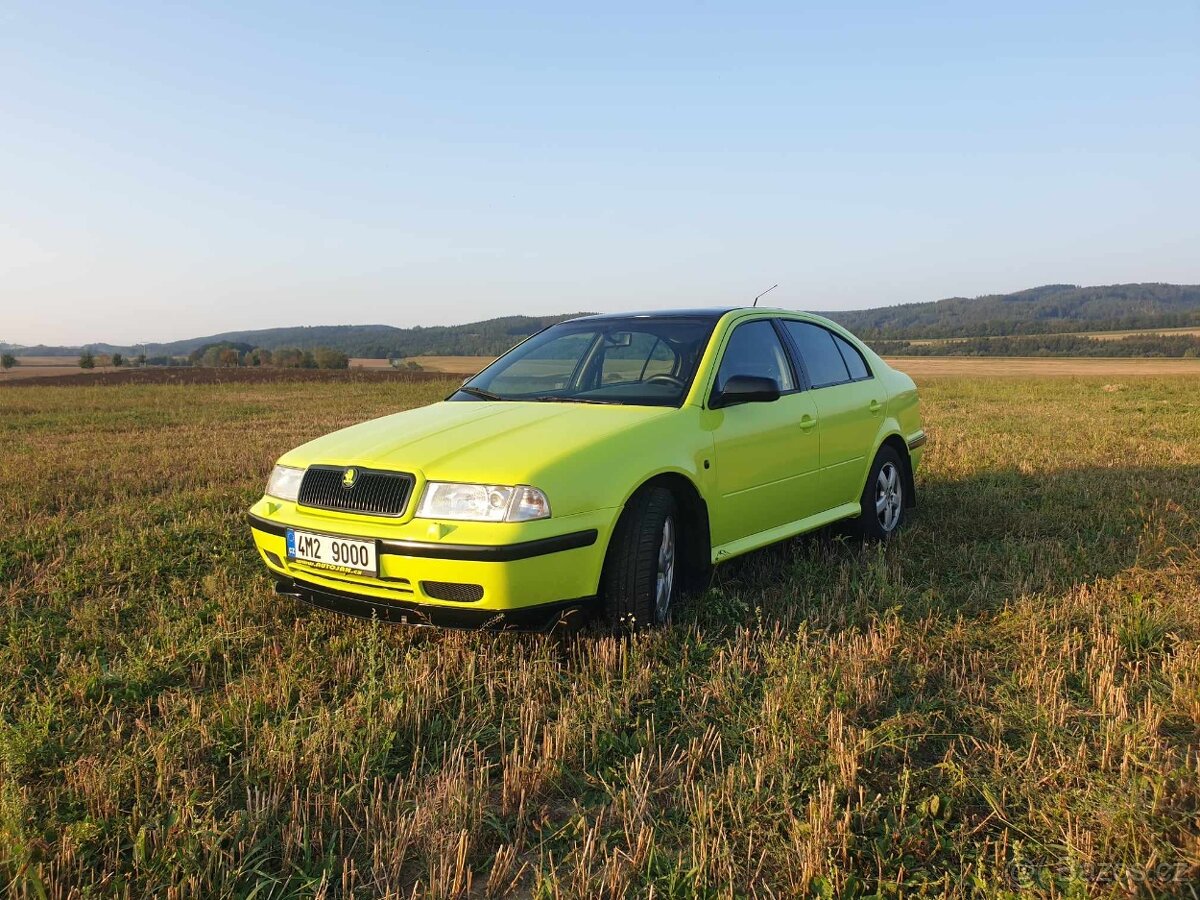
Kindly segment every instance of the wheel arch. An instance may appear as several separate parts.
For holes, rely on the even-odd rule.
[[[711,569],[711,539],[708,506],[696,484],[687,474],[679,471],[663,471],[646,478],[633,489],[624,500],[618,522],[632,498],[642,492],[655,487],[662,487],[670,491],[674,497],[682,520],[680,531],[684,559],[682,587],[689,590],[704,586]],[[618,527],[614,526],[609,536],[604,559],[604,566],[608,563],[609,550]]]

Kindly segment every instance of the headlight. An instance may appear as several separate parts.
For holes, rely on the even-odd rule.
[[[549,503],[544,493],[534,487],[434,482],[427,482],[416,515],[421,518],[433,518],[457,520],[520,522],[546,518],[551,515]]]
[[[296,501],[304,473],[303,469],[277,465],[273,470],[269,478],[265,493],[273,497],[287,501]]]

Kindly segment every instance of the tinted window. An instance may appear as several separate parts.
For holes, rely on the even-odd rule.
[[[497,400],[504,401],[524,400],[652,405],[678,405],[686,394],[715,325],[715,319],[689,316],[643,316],[582,319],[561,323],[540,332],[501,357],[450,398],[463,401]]]
[[[848,368],[851,379],[856,380],[868,378],[871,374],[860,352],[851,344],[839,335],[833,334],[834,339]]]
[[[567,333],[533,347],[493,376],[486,387],[496,393],[517,395],[564,389],[593,345],[595,337],[594,333]]]
[[[803,360],[813,387],[820,387],[847,382],[851,379],[846,364],[834,340],[832,333],[823,328],[810,323],[786,319],[783,324],[795,342]]]
[[[737,326],[727,344],[717,376],[716,389],[722,391],[729,378],[738,375],[746,375],[771,378],[776,382],[781,392],[794,390],[795,385],[785,352],[772,324],[767,320],[759,320]]]
[[[601,384],[610,384],[622,382],[640,382],[655,375],[672,376],[676,363],[675,354],[670,345],[653,334],[642,332],[630,332],[628,336],[618,335],[622,343],[605,348],[601,368]]]

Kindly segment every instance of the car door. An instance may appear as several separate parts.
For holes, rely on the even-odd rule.
[[[772,402],[751,402],[707,411],[713,431],[718,499],[710,514],[713,546],[719,546],[802,519],[817,512],[814,483],[819,470],[818,413],[810,394],[803,390],[772,319],[759,318],[737,324],[725,344],[709,401],[735,374],[774,378],[782,395]]]
[[[862,354],[840,335],[815,323],[799,320],[784,319],[783,325],[806,372],[820,420],[820,495],[823,510],[859,500],[867,469],[872,460],[867,458],[873,453],[887,399],[881,380],[874,377]]]

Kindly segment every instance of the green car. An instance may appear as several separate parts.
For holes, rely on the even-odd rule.
[[[441,402],[345,428],[288,452],[277,463],[262,499],[249,512],[257,549],[284,594],[327,609],[393,622],[475,628],[549,628],[569,618],[598,616],[618,630],[665,623],[683,588],[702,583],[712,565],[784,539],[847,519],[866,537],[888,539],[915,501],[914,476],[925,440],[915,385],[839,326],[815,315],[777,310],[742,308],[586,316],[556,324],[523,341]]]

